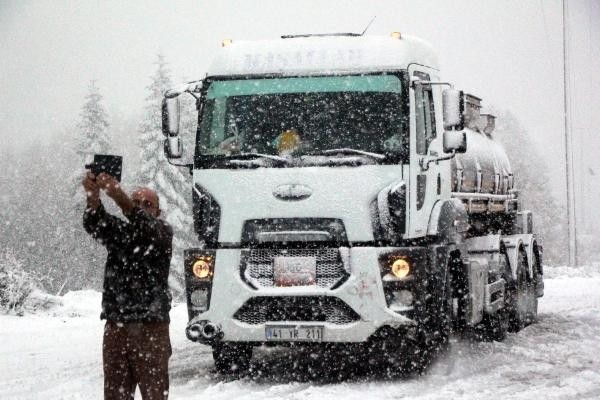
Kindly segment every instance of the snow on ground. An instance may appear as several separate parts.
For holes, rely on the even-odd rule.
[[[310,353],[288,350],[261,350],[256,352],[250,376],[219,376],[213,369],[210,348],[189,342],[183,333],[187,316],[184,304],[172,309],[171,338],[174,347],[171,362],[171,399],[325,399],[496,399],[600,399],[600,267],[580,268],[547,268],[546,295],[540,301],[539,322],[516,334],[512,334],[502,343],[480,343],[455,338],[448,353],[440,357],[423,377],[391,378],[384,373],[377,375],[356,374],[356,366],[339,366],[319,356],[313,358]],[[63,305],[23,316],[0,315],[0,399],[102,399],[101,341],[104,323],[98,319],[100,294],[92,291],[69,292],[61,298]]]

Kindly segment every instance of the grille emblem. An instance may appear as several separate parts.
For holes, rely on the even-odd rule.
[[[284,184],[286,185],[281,185],[275,188],[272,193],[278,199],[286,201],[297,201],[306,199],[312,195],[312,189],[307,186],[298,184]]]

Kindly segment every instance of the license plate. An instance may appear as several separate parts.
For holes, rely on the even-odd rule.
[[[266,326],[265,335],[267,341],[300,341],[321,342],[323,339],[323,326]]]
[[[273,265],[274,282],[276,286],[305,286],[314,285],[316,281],[316,257],[296,257],[280,256],[274,258]]]

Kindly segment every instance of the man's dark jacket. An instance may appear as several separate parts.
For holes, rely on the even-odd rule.
[[[171,297],[168,285],[168,279],[172,248],[173,230],[167,223],[160,219],[154,218],[136,206],[127,217],[128,222],[107,213],[102,205],[95,210],[87,209],[84,214],[83,223],[86,231],[106,247],[108,252],[106,264],[103,290],[101,319],[119,322],[136,322],[169,321]]]

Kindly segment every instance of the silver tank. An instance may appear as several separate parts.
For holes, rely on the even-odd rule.
[[[513,188],[513,173],[504,148],[485,133],[480,133],[470,129],[466,129],[467,139],[467,153],[459,154],[452,160],[452,177],[453,183],[452,192],[491,194],[502,195],[508,194]]]

